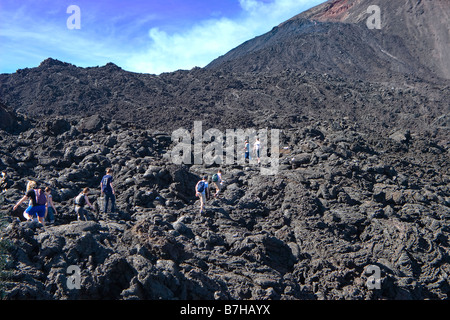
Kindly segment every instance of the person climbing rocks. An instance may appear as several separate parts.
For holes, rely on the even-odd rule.
[[[104,204],[103,213],[107,213],[107,212],[109,201],[111,201],[111,213],[115,213],[115,191],[112,183],[113,181],[113,171],[110,167],[106,171],[106,175],[104,175],[102,179],[100,184],[102,197],[104,197]]]
[[[202,180],[198,181],[198,182],[195,187],[196,196],[200,198],[200,214],[204,213],[206,202],[207,197],[209,197],[209,191],[207,179],[208,179],[207,175],[206,175],[204,176],[203,176]]]
[[[33,221],[36,217],[40,223],[44,226],[45,224],[45,217],[47,214],[47,198],[45,193],[42,189],[38,188],[35,181],[28,181],[26,189],[26,193],[13,208],[14,211],[25,201],[29,200],[28,208],[24,211],[23,216],[29,221]]]
[[[55,216],[57,213],[56,209],[53,202],[53,198],[51,193],[52,191],[51,187],[46,187],[45,189],[45,193],[47,197],[47,214],[45,217],[45,221],[47,221],[51,224],[55,222]]]
[[[222,188],[223,183],[222,176],[222,172],[220,168],[212,177],[212,181],[214,186],[215,186],[216,191],[214,195],[214,198],[217,198]]]
[[[244,149],[244,161],[245,163],[247,158],[250,163],[250,146],[248,140],[245,140]]]
[[[86,187],[83,190],[75,199],[74,204],[75,202],[75,211],[77,214],[77,220],[82,221],[88,221],[88,213],[86,209],[84,208],[87,204],[93,211],[94,209],[90,202],[88,197],[90,189]]]

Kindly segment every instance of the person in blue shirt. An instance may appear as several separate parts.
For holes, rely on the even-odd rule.
[[[113,177],[112,175],[113,171],[110,167],[106,171],[106,175],[102,178],[100,186],[101,186],[101,194],[103,198],[104,196],[104,208],[103,212],[106,213],[108,208],[109,201],[111,201],[111,213],[115,213],[115,193],[114,188],[112,183],[113,181]]]
[[[202,180],[198,181],[198,182],[195,187],[196,196],[200,198],[200,214],[203,214],[205,209],[206,201],[209,196],[209,190],[208,181],[207,183],[208,176],[206,175],[204,176],[203,176]]]
[[[244,162],[247,158],[250,162],[250,146],[248,140],[245,140],[244,151],[245,151],[244,158]]]

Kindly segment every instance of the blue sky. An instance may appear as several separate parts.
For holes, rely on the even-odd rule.
[[[128,71],[157,74],[183,69],[190,69],[196,66],[202,67],[245,41],[269,31],[275,26],[299,13],[325,1],[323,0],[214,0],[102,0],[98,1],[86,0],[0,0],[0,73],[14,73],[17,69],[36,67],[44,60],[49,57],[83,67],[103,66],[110,61]],[[79,22],[80,29],[69,29],[68,25]],[[72,4],[79,8],[79,14],[68,9]]]

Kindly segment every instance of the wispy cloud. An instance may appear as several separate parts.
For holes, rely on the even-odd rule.
[[[51,57],[83,67],[101,65],[112,62],[129,71],[157,74],[182,69],[190,69],[196,66],[202,67],[247,40],[264,33],[285,20],[323,1],[324,0],[239,0],[240,12],[228,15],[206,15],[188,24],[184,20],[182,30],[176,22],[174,28],[167,28],[169,21],[165,21],[171,10],[165,10],[164,16],[159,16],[156,10],[140,10],[139,6],[120,7],[123,3],[118,1],[114,7],[111,1],[101,3],[81,0],[75,1],[81,8],[81,30],[67,30],[66,21],[69,16],[66,12],[67,6],[48,0],[41,2],[25,1],[18,5],[13,1],[6,0],[8,5],[0,7],[0,72],[13,72],[18,68],[37,66],[44,58]],[[140,2],[144,5],[155,4],[155,2]],[[159,25],[163,20],[166,25]]]
[[[105,64],[110,61],[122,61],[126,56],[126,52],[122,51],[125,46],[119,42],[125,40],[124,36],[129,35],[130,30],[123,28],[120,37],[116,35],[117,29],[117,21],[111,20],[109,24],[97,19],[105,17],[96,14],[94,9],[83,11],[81,16],[82,26],[81,30],[68,30],[66,22],[70,15],[66,12],[67,6],[49,2],[39,6],[35,3],[27,1],[17,6],[0,7],[0,72],[13,72],[19,68],[36,66],[43,60],[50,57],[81,66],[92,66]],[[136,20],[134,25],[139,26],[145,18],[141,16],[141,20]]]
[[[209,19],[197,22],[189,29],[179,32],[170,34],[156,28],[149,30],[149,43],[145,49],[138,52],[130,53],[130,58],[123,62],[123,68],[137,72],[158,73],[180,69],[189,69],[196,66],[203,67],[217,57],[226,53],[243,42],[268,31],[273,27],[299,13],[324,1],[321,0],[275,0],[271,1],[253,0],[239,0],[243,12],[233,19],[225,18]]]

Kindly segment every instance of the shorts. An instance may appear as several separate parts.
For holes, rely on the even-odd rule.
[[[200,194],[200,198],[201,204],[205,205],[206,203],[206,196],[204,192],[201,192]]]
[[[46,206],[44,205],[38,205],[36,206],[29,206],[25,211],[28,215],[36,217],[43,218],[45,217]]]
[[[217,191],[221,191],[221,189],[222,185],[218,182],[214,182],[215,187]]]

